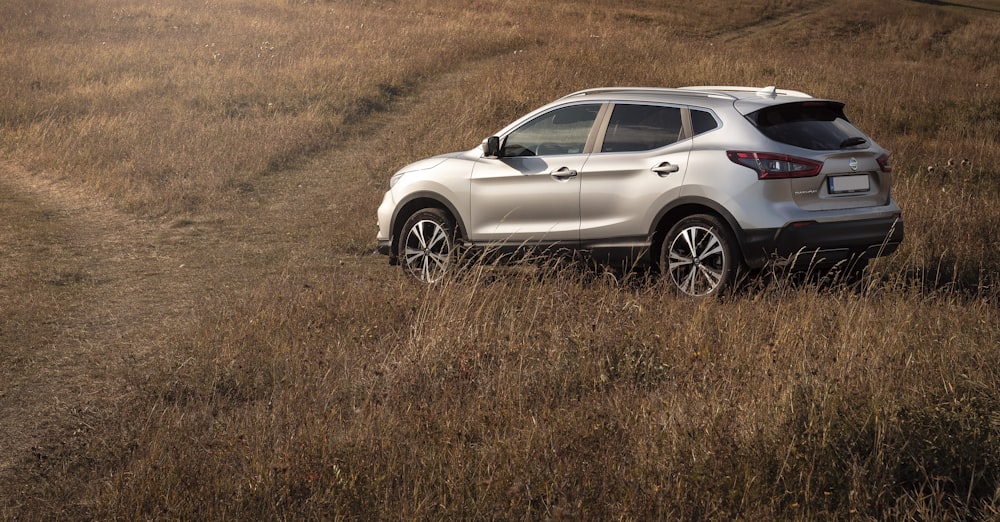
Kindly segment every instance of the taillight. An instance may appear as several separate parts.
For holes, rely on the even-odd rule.
[[[885,153],[878,157],[877,161],[881,171],[887,173],[892,173],[892,167],[890,163],[890,157],[889,153]]]
[[[727,154],[730,160],[738,164],[752,169],[756,171],[759,179],[782,179],[818,176],[823,166],[823,163],[807,159],[790,156],[782,154],[758,152],[728,151]]]

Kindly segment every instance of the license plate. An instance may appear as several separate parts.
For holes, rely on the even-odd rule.
[[[830,194],[837,194],[861,192],[867,192],[870,188],[870,180],[868,175],[850,175],[848,176],[837,176],[828,178],[828,186]]]

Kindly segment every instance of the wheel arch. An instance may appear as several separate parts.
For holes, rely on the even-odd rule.
[[[436,208],[444,211],[449,214],[455,225],[456,238],[465,238],[465,227],[461,215],[450,201],[435,193],[429,192],[418,192],[410,195],[399,204],[392,218],[391,233],[390,261],[395,262],[401,230],[407,219],[416,212],[425,208]]]
[[[665,237],[671,227],[685,217],[700,214],[713,215],[727,225],[736,239],[737,246],[741,257],[746,263],[746,254],[743,242],[744,233],[736,220],[724,207],[711,200],[697,197],[683,197],[675,200],[660,210],[653,222],[649,235],[650,239],[650,248],[649,253],[651,266],[658,266],[657,259]]]

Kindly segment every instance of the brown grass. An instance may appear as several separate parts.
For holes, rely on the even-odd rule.
[[[5,251],[0,279],[0,411],[18,422],[4,426],[0,448],[0,518],[189,519],[501,518],[538,519],[915,519],[996,518],[1000,509],[1000,280],[999,66],[1000,4],[984,1],[945,6],[914,2],[704,1],[663,8],[659,3],[483,1],[415,2],[376,1],[56,2],[13,0],[0,7],[0,88],[8,100],[0,110],[0,148],[7,160],[0,210]],[[554,261],[508,267],[477,265],[439,285],[424,288],[371,255],[375,208],[392,170],[422,156],[471,147],[519,113],[573,90],[597,85],[772,84],[845,100],[850,116],[894,154],[896,196],[904,210],[908,237],[899,253],[876,263],[856,286],[769,276],[724,299],[693,301],[673,296],[659,283]]]

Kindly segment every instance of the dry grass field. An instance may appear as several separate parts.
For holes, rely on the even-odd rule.
[[[414,0],[99,0],[6,0],[0,4],[0,433],[0,520],[502,519],[950,520],[1000,518],[1000,30],[1000,2],[993,0],[917,1],[704,0],[642,1]],[[875,263],[852,285],[766,274],[726,299],[688,300],[639,275],[623,277],[553,259],[509,267],[478,265],[431,288],[411,281],[373,252],[376,208],[393,170],[426,155],[470,148],[511,119],[564,93],[601,85],[679,86],[704,84],[777,85],[846,101],[849,116],[893,153],[895,195],[903,209],[908,237],[899,252]]]

